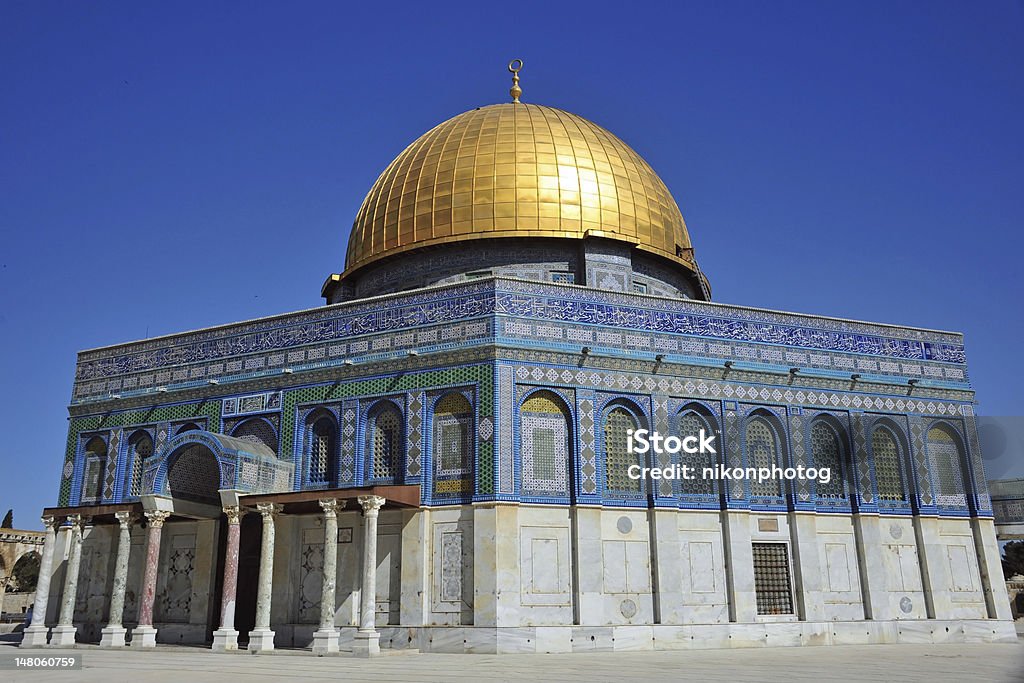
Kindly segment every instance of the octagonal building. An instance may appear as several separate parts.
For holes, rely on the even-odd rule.
[[[44,511],[47,533],[36,611],[23,647],[98,642],[109,647],[205,642],[217,650],[295,647],[373,655],[383,648],[472,653],[549,652],[853,643],[1016,640],[1000,566],[961,334],[714,303],[681,212],[664,182],[638,154],[612,133],[571,112],[517,101],[481,107],[446,120],[413,142],[381,172],[355,217],[342,272],[326,277],[323,307],[80,352],[57,504]],[[629,468],[671,466],[829,468],[830,479],[632,479]],[[629,434],[642,428],[668,435],[715,434],[716,453],[643,455],[629,452]]]

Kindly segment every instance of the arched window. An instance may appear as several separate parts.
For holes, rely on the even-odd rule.
[[[145,461],[153,455],[153,440],[146,431],[138,431],[129,440],[129,451],[130,475],[129,496],[136,497],[140,496],[142,492],[142,479]]]
[[[844,483],[843,462],[843,442],[838,431],[831,425],[824,420],[818,419],[812,426],[810,434],[810,441],[813,465],[817,469],[828,468],[830,472],[829,483],[823,483],[819,477],[815,485],[817,498],[829,500],[847,500],[847,495]]]
[[[473,410],[468,400],[459,393],[452,392],[437,401],[434,408],[433,425],[433,434],[434,486],[435,494],[451,494],[472,492],[473,482],[472,478],[474,453],[473,440]]]
[[[748,422],[746,428],[746,447],[749,467],[760,468],[771,468],[776,465],[781,467],[779,455],[780,451],[779,440],[774,427],[764,417],[754,416]],[[782,478],[767,478],[762,480],[752,479],[750,483],[752,497],[783,497]]]
[[[331,484],[334,479],[334,467],[336,459],[337,445],[337,429],[335,421],[331,414],[323,412],[316,412],[311,415],[307,422],[307,437],[306,441],[308,472],[308,481],[312,484]]]
[[[683,494],[712,495],[716,493],[716,482],[714,478],[702,476],[704,467],[713,467],[716,462],[716,455],[711,453],[688,453],[682,450],[679,454],[680,465],[690,466],[693,478],[679,480]],[[701,431],[709,435],[716,434],[708,418],[693,409],[689,409],[677,415],[676,436],[682,440],[691,436],[699,438]]]
[[[637,494],[643,491],[643,480],[629,477],[629,469],[631,465],[642,465],[643,460],[641,454],[629,452],[628,445],[629,432],[638,429],[638,422],[632,413],[623,406],[615,406],[606,413],[604,424],[605,480],[606,491],[610,493],[629,494]]]
[[[927,432],[927,450],[933,475],[937,505],[965,506],[966,502],[962,453],[958,437],[952,429],[944,425],[935,425]]]
[[[107,446],[105,441],[100,436],[95,436],[88,441],[85,448],[85,468],[82,483],[82,502],[96,502],[100,497],[102,474],[105,467]]]
[[[888,427],[879,425],[873,430],[871,444],[879,497],[880,502],[906,502],[906,494],[901,462],[902,458],[901,449],[897,438]]]
[[[278,443],[277,436],[273,427],[265,420],[258,418],[251,418],[236,426],[232,432],[231,436],[255,443],[263,444],[276,454],[278,450]]]
[[[533,393],[520,407],[520,424],[522,471],[522,489],[525,494],[543,496],[569,496],[569,468],[571,448],[570,443],[569,416],[561,399],[554,393],[546,390]]]
[[[389,401],[384,401],[372,410],[368,419],[367,442],[368,467],[366,469],[366,477],[378,483],[396,483],[396,478],[402,467],[404,460],[404,443],[402,425],[402,414],[394,404]]]

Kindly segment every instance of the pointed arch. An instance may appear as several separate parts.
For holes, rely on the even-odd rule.
[[[906,442],[897,426],[889,420],[879,420],[873,427],[871,437],[871,450],[878,493],[879,504],[884,507],[905,507],[909,502],[909,488],[905,470]]]
[[[86,503],[94,503],[99,501],[103,474],[106,468],[107,448],[106,440],[102,437],[97,435],[90,438],[86,443],[84,449],[85,454],[83,476],[81,488],[81,502]]]
[[[434,483],[433,487],[434,495],[447,496],[472,493],[474,484],[474,464],[475,452],[473,407],[468,399],[457,391],[451,391],[438,398],[434,404],[432,414],[432,451]]]
[[[702,477],[703,467],[713,467],[719,458],[713,453],[688,453],[682,450],[679,454],[680,464],[691,467],[694,474],[694,479],[683,479],[679,481],[680,489],[684,496],[698,495],[712,497],[718,495],[719,489],[715,479]],[[718,434],[717,419],[704,405],[695,402],[686,404],[676,413],[672,426],[673,435],[681,439],[691,436],[698,436],[702,430],[707,434]]]
[[[785,443],[783,427],[779,418],[767,410],[757,409],[749,414],[745,423],[744,440],[748,467],[760,468],[785,467]],[[786,496],[782,478],[769,478],[759,481],[755,479],[750,481],[751,498],[772,498],[781,499]]]
[[[254,417],[245,420],[236,426],[235,426],[230,435],[236,438],[256,443],[260,443],[264,445],[276,454],[278,453],[278,437],[274,427],[268,420],[258,417]]]
[[[128,477],[127,496],[136,498],[142,494],[143,474],[146,461],[154,455],[154,445],[152,437],[147,430],[136,430],[128,439]]]
[[[331,486],[336,482],[338,453],[338,427],[336,417],[328,410],[320,408],[309,413],[305,420],[304,459],[307,483],[314,486]]]
[[[570,497],[572,490],[572,450],[571,411],[563,399],[554,392],[546,389],[539,389],[528,394],[520,404],[519,415],[520,450],[523,494],[529,496],[552,497]]]
[[[828,468],[830,472],[829,483],[824,483],[819,479],[815,484],[815,495],[818,501],[829,503],[849,501],[849,491],[847,483],[847,463],[849,463],[849,441],[847,432],[841,423],[830,415],[819,415],[812,421],[808,436],[812,463],[816,469]]]
[[[374,404],[367,413],[364,476],[365,480],[377,484],[396,484],[400,482],[405,460],[404,417],[401,409],[393,400],[383,399]]]
[[[962,438],[957,430],[948,423],[940,421],[932,424],[927,433],[926,440],[926,447],[935,493],[936,503],[941,506],[967,507],[969,474],[965,466],[965,450]]]
[[[644,458],[642,454],[629,452],[629,433],[645,426],[646,420],[643,411],[634,403],[626,399],[617,399],[605,405],[602,418],[602,443],[605,472],[605,493],[613,497],[639,497],[647,490],[643,477],[634,479],[629,476],[630,467],[634,465],[644,467]]]

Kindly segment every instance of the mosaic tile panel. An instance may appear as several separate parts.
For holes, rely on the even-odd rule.
[[[928,461],[924,440],[925,421],[919,416],[910,416],[909,421],[911,442],[917,497],[919,506],[928,507],[934,505],[932,473]]]
[[[512,494],[515,490],[514,468],[513,417],[513,412],[515,408],[513,400],[513,367],[502,365],[497,368],[497,385],[496,390],[498,405],[496,417],[498,424],[498,436],[496,446],[496,456],[498,460],[498,479],[497,492],[503,494]]]
[[[60,485],[59,505],[68,505],[71,501],[73,472],[79,435],[94,430],[135,425],[156,423],[173,420],[201,416],[206,417],[215,430],[220,427],[219,417],[220,405],[219,401],[203,401],[164,406],[70,418],[64,463],[72,463],[72,473],[67,473],[68,468],[65,466]],[[157,453],[161,452],[158,446],[162,442],[158,437]],[[168,438],[165,432],[164,439]]]
[[[106,461],[106,471],[104,475],[102,497],[105,502],[112,501],[114,498],[119,460],[119,451],[121,442],[123,435],[123,430],[119,428],[111,431],[107,452]]]
[[[411,483],[420,480],[422,471],[422,436],[424,397],[424,391],[413,391],[408,394],[408,406],[406,418],[407,448],[406,480]]]
[[[964,415],[964,420],[969,450],[969,459],[974,491],[976,492],[975,501],[978,512],[988,515],[992,513],[992,504],[984,468],[981,446],[976,426],[976,421],[972,411]]]
[[[789,419],[789,427],[792,465],[808,467],[810,464],[805,445],[804,430],[804,417],[800,414],[795,414],[791,412]],[[791,485],[795,491],[797,503],[809,505],[813,503],[812,482],[806,478],[797,478]]]
[[[861,505],[867,505],[873,508],[875,504],[872,470],[870,456],[868,452],[865,419],[864,413],[854,412],[851,416],[854,451],[856,466],[857,489],[858,501]]]

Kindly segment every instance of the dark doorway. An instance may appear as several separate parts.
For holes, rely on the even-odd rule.
[[[262,534],[262,515],[249,513],[242,518],[240,530],[238,581],[236,597],[235,628],[239,634],[239,641],[248,643],[249,633],[255,626],[256,602],[257,597],[260,553]]]
[[[212,609],[208,618],[207,631],[207,642],[213,642],[213,632],[220,627],[223,591],[224,568],[226,556],[227,522],[227,517],[222,515],[218,522],[216,538],[216,546],[214,591],[212,597]]]

